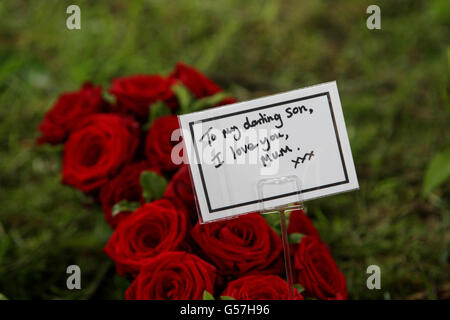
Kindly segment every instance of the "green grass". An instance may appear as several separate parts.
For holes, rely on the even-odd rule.
[[[61,149],[49,147],[35,148],[36,126],[61,91],[77,89],[85,79],[107,86],[113,77],[139,73],[167,73],[179,59],[197,67],[241,100],[253,98],[337,79],[361,190],[306,203],[307,209],[346,277],[351,298],[437,298],[449,295],[450,191],[448,180],[424,198],[421,193],[425,171],[433,156],[450,146],[449,68],[449,27],[450,7],[445,0],[423,1],[377,1],[381,8],[382,30],[369,31],[365,25],[367,7],[372,1],[229,1],[154,1],[140,2],[110,1],[106,2],[76,1],[81,7],[82,30],[68,31],[65,25],[66,7],[75,1],[0,1],[0,292],[10,299],[43,298],[122,298],[128,282],[117,276],[110,261],[101,251],[111,232],[103,219],[101,209],[75,189],[60,185]],[[73,292],[66,289],[66,266],[77,263],[82,269],[82,290]],[[382,289],[371,291],[366,288],[366,267],[371,264],[380,265],[382,272]]]

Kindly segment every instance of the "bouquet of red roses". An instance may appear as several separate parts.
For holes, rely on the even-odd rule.
[[[179,128],[177,114],[192,112],[207,108],[237,102],[234,98],[227,96],[220,87],[194,68],[178,62],[174,71],[167,76],[153,75],[138,75],[114,79],[107,93],[102,88],[89,83],[85,84],[77,91],[62,94],[45,116],[39,127],[41,134],[36,143],[64,144],[62,182],[83,191],[101,204],[106,222],[115,230],[103,250],[115,262],[117,273],[130,279],[131,283],[125,294],[126,299],[272,299],[288,299],[288,284],[283,278],[282,244],[277,227],[258,213],[252,213],[230,220],[201,225],[197,221],[195,201],[187,165],[173,163],[171,156],[173,149],[179,142],[172,139],[172,133]],[[294,280],[297,288],[295,299],[313,298],[322,299],[347,299],[346,281],[332,258],[327,247],[321,240],[318,232],[302,210],[290,213],[288,231],[291,240]]]

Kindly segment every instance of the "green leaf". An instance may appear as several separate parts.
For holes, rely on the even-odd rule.
[[[169,115],[172,113],[171,112],[168,106],[162,101],[158,101],[150,105],[149,118],[148,122],[147,123],[143,125],[143,129],[146,130],[150,129],[151,126],[155,120],[156,119],[163,116]]]
[[[281,222],[279,213],[271,213],[267,214],[264,214],[262,215],[263,217],[266,221],[272,228],[277,234],[281,236]]]
[[[208,107],[211,107],[216,105],[229,96],[229,95],[223,92],[220,92],[214,95],[205,97],[195,101],[191,107],[191,111],[197,111],[202,110]]]
[[[143,197],[148,203],[152,200],[156,200],[161,198],[164,193],[167,186],[167,180],[161,176],[157,173],[152,171],[143,171],[140,176],[140,183],[143,190]]]
[[[177,84],[171,87],[177,97],[179,102],[181,113],[189,113],[191,109],[191,104],[193,100],[193,98],[190,93],[189,90],[183,85],[181,84]]]
[[[212,294],[205,290],[204,289],[203,296],[203,300],[215,300]]]
[[[450,149],[438,154],[433,158],[428,167],[425,174],[423,186],[422,191],[422,196],[425,197],[429,195],[432,191],[446,181],[450,176]]]
[[[223,300],[236,300],[232,297],[228,296],[221,296],[220,299]]]
[[[298,244],[305,235],[300,233],[292,233],[288,235],[288,239],[289,243],[294,244]]]
[[[229,95],[223,92],[219,92],[219,93],[196,100],[191,94],[189,90],[183,85],[179,83],[171,87],[177,97],[180,106],[180,110],[181,114],[183,114],[198,111],[216,105],[229,96]]]
[[[8,300],[8,299],[4,294],[0,293],[0,300]]]
[[[131,212],[135,210],[140,207],[140,203],[136,202],[130,202],[126,200],[122,200],[114,205],[112,208],[112,215],[113,217],[117,215],[121,212],[126,212],[131,211]]]
[[[113,105],[116,103],[116,97],[108,92],[109,91],[104,91],[103,90],[102,95],[103,100],[104,100]]]
[[[279,212],[274,212],[272,213],[268,213],[262,214],[263,217],[266,221],[279,236],[281,236],[281,217]],[[286,212],[285,215],[286,223],[287,228],[289,223],[290,212]]]
[[[301,293],[305,290],[304,287],[297,283],[298,284],[294,284],[294,288],[300,293]]]

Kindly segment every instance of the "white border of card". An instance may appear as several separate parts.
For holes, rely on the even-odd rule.
[[[298,200],[300,191],[302,201],[308,200],[353,190],[359,188],[336,82],[335,81],[274,95],[179,116],[187,157],[189,164],[201,222],[208,222],[260,210],[261,199],[271,207],[283,206]],[[261,179],[297,175],[301,183],[301,190],[292,190],[287,187],[271,190],[266,198],[258,199],[257,184]],[[248,140],[236,142],[250,126],[267,133],[267,138],[260,139],[259,133],[252,145]],[[254,151],[256,162],[243,163],[236,160],[238,154],[249,160],[249,150]],[[226,138],[231,140],[231,136],[235,139],[235,147],[226,145]],[[236,163],[223,160],[219,155],[230,157],[231,153]],[[216,149],[211,142],[212,137],[223,146]],[[269,146],[272,131],[277,133],[273,135],[272,146]],[[277,169],[270,173],[271,166],[276,166],[272,162],[277,164]],[[211,137],[208,132],[217,132]],[[267,145],[262,144],[267,140]],[[271,148],[269,152],[263,153]]]

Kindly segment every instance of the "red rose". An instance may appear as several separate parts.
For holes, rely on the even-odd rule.
[[[197,224],[191,233],[193,238],[204,254],[217,268],[219,273],[226,275],[232,275],[237,276],[252,272],[257,273],[280,273],[282,268],[280,257],[282,249],[281,239],[258,213],[252,213],[227,221],[222,221],[201,225]]]
[[[288,234],[295,233],[299,233],[316,237],[320,239],[319,233],[311,221],[306,215],[303,210],[295,210],[290,213],[288,230]]]
[[[288,292],[289,288],[288,283],[278,276],[272,275],[249,275],[230,282],[224,291],[221,295],[231,297],[237,300],[288,300],[289,298]],[[302,295],[294,288],[295,300],[303,300]]]
[[[301,284],[305,289],[305,294],[319,299],[347,299],[347,292],[345,278],[338,268],[327,247],[318,238],[311,236],[307,236],[302,238],[294,254],[294,277],[297,283]]]
[[[99,198],[101,203],[105,218],[112,228],[115,228],[118,223],[128,216],[132,212],[121,212],[115,216],[112,216],[112,207],[120,201],[125,200],[132,202],[140,202],[142,205],[145,201],[142,196],[142,188],[140,182],[140,176],[143,171],[151,170],[160,173],[160,172],[150,167],[152,166],[146,161],[142,161],[142,162],[131,164],[124,167],[118,175],[101,187]]]
[[[217,105],[216,104],[216,108],[218,106],[228,105],[226,104],[232,104],[238,102],[238,100],[232,97],[227,97],[225,98]]]
[[[63,183],[73,186],[85,192],[90,192],[95,191],[115,175],[123,166],[131,160],[133,156],[138,143],[138,124],[130,119],[125,119],[116,115],[108,114],[95,114],[82,119],[80,123],[74,128],[67,141],[64,148],[63,165]]]
[[[205,290],[213,294],[215,278],[215,268],[195,255],[183,252],[166,252],[150,260],[142,268],[140,272],[126,292],[124,297],[128,300],[202,300],[203,294]]]
[[[178,62],[175,69],[170,76],[170,77],[179,81],[190,90],[197,99],[205,97],[210,96],[223,91],[219,86],[200,72],[194,68],[180,62]],[[217,106],[229,104],[237,102],[237,100],[231,97],[227,97],[220,102]]]
[[[173,115],[156,118],[147,134],[145,150],[146,155],[150,162],[166,171],[173,171],[182,165],[180,164],[175,164],[172,160],[171,156],[173,147],[181,142],[178,141],[171,141],[172,132],[179,129],[179,125],[177,116]]]
[[[194,68],[180,62],[177,64],[175,69],[170,76],[171,77],[178,80],[192,92],[197,99],[216,94],[222,91],[222,89],[212,81],[204,75]]]
[[[174,83],[173,79],[168,78],[157,75],[137,75],[114,79],[109,92],[116,97],[119,111],[128,114],[133,114],[143,121],[147,121],[150,105],[160,100],[164,101],[173,97],[173,93],[170,86]]]
[[[115,261],[117,272],[121,275],[128,273],[137,273],[142,265],[146,264],[151,258],[167,251],[174,251],[183,247],[187,232],[188,226],[186,214],[175,207],[172,202],[166,199],[161,199],[150,203],[144,204],[120,223],[109,240],[104,250],[109,257]]]
[[[188,213],[191,218],[191,221],[195,222],[197,215],[195,199],[194,193],[193,189],[188,165],[183,165],[174,175],[170,181],[168,185],[164,194],[164,197],[170,199],[180,207],[184,208]]]
[[[101,93],[103,89],[99,86],[97,87],[86,82],[78,91],[61,94],[56,102],[50,110],[45,115],[43,120],[38,127],[42,134],[37,140],[37,144],[47,143],[54,144],[63,143],[74,126],[76,126],[81,119],[88,115],[101,112],[104,104]]]

